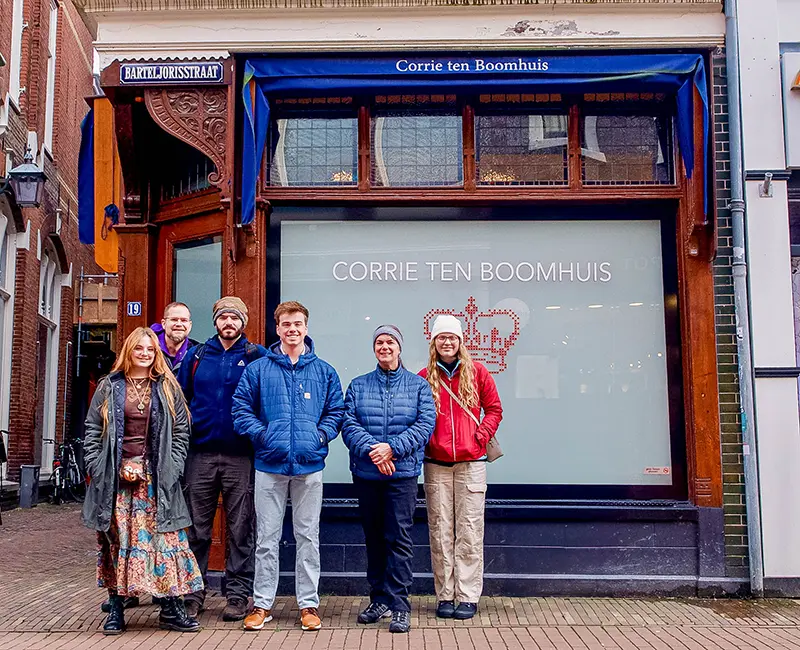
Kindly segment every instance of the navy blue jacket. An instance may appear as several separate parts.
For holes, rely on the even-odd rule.
[[[253,357],[262,358],[267,352],[263,346],[250,344],[244,334],[226,351],[216,336],[209,338],[204,345],[190,348],[180,366],[177,378],[184,392],[191,415],[191,449],[198,451],[219,452],[234,455],[250,455],[252,451],[249,441],[235,433],[232,417],[232,406],[233,394],[246,367]],[[249,355],[245,355],[249,346],[256,349]]]
[[[323,470],[328,451],[328,444],[339,434],[344,408],[340,379],[332,366],[315,355],[312,339],[306,337],[307,353],[300,356],[295,365],[281,350],[279,342],[270,347],[265,357],[256,361],[246,368],[233,399],[233,415],[236,432],[251,439],[255,452],[255,467],[259,471],[285,475],[303,475]]]
[[[434,430],[436,417],[436,409],[428,382],[421,377],[401,367],[394,371],[385,371],[378,366],[373,372],[354,378],[347,390],[345,402],[345,416],[342,431],[343,439],[350,451],[350,467],[353,474],[362,479],[384,480],[415,477],[420,475],[425,448]],[[382,475],[369,457],[372,446],[381,442],[389,443],[394,453],[395,473],[391,476]]]

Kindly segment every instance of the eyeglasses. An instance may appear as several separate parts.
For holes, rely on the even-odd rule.
[[[191,322],[191,318],[175,318],[171,317],[166,319],[168,322],[175,323],[180,323],[187,324]]]
[[[458,342],[459,338],[455,336],[440,335],[436,337],[436,341],[442,343],[454,343]]]

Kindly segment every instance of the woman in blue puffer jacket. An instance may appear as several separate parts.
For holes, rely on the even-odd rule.
[[[390,632],[407,632],[410,628],[410,606],[408,595],[412,579],[413,548],[411,531],[425,447],[434,430],[436,413],[431,391],[427,381],[405,369],[400,360],[403,336],[394,325],[382,325],[373,333],[373,348],[379,364],[374,371],[354,379],[347,390],[342,436],[350,452],[350,465],[358,495],[360,513],[366,540],[367,558],[367,578],[371,588],[369,606],[358,615],[358,623],[373,623],[391,615]]]

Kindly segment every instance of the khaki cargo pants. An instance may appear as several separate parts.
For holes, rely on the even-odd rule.
[[[486,480],[486,462],[461,462],[449,467],[428,463],[424,463],[424,483],[427,507],[431,554],[435,591],[438,600],[456,600],[463,602],[478,603],[483,587],[483,551]]]

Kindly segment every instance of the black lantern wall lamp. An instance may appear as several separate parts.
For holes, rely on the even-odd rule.
[[[37,207],[41,204],[46,178],[45,172],[33,163],[33,158],[30,148],[27,148],[23,163],[9,170],[6,179],[0,178],[0,194],[12,189],[18,207]]]

